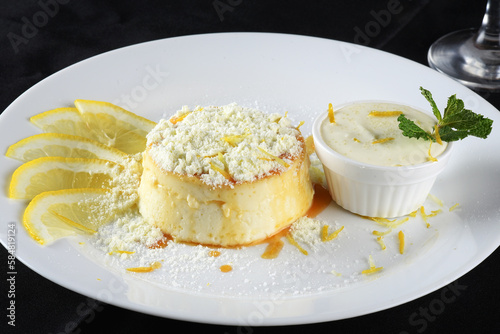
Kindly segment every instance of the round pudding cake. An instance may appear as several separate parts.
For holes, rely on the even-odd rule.
[[[307,212],[312,203],[313,191],[309,176],[309,161],[303,138],[299,130],[292,126],[288,117],[277,114],[268,114],[252,109],[231,104],[226,106],[189,109],[184,107],[168,120],[163,120],[147,135],[147,146],[143,159],[143,173],[139,190],[139,210],[144,218],[177,241],[191,243],[228,247],[242,246],[258,242],[271,236],[285,228]]]

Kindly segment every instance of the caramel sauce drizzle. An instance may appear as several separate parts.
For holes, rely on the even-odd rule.
[[[283,237],[287,237],[290,229],[288,227],[259,242],[252,243],[251,246],[264,243],[268,244],[265,250],[261,256],[264,259],[273,259],[278,257],[284,245]],[[332,199],[327,189],[315,183],[314,188],[314,194],[311,206],[305,215],[310,218],[314,218],[330,205]],[[173,237],[164,233],[164,237],[154,244],[148,247],[151,249],[164,248],[168,245],[169,241],[173,240]],[[217,257],[221,255],[220,250],[210,250],[208,255],[212,257]],[[228,272],[232,270],[231,265],[224,265],[219,268],[223,272]],[[220,248],[220,246],[212,245],[203,245],[205,246],[215,248]],[[243,246],[232,246],[227,248],[238,249]],[[196,245],[200,245],[197,243],[188,242],[185,244]]]

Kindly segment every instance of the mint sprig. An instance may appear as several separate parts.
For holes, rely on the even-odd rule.
[[[470,136],[474,136],[485,139],[491,133],[493,121],[464,107],[464,102],[455,95],[450,96],[448,100],[443,116],[438,108],[429,91],[420,87],[421,92],[431,105],[433,113],[437,119],[437,128],[438,134],[442,141],[450,142],[460,140]],[[424,130],[403,114],[398,117],[399,127],[402,131],[403,135],[412,138],[422,138],[426,140],[436,141],[436,133],[430,133]]]

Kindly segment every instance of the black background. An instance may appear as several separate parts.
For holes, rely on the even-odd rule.
[[[438,38],[451,31],[480,26],[487,1],[445,0],[413,0],[293,1],[259,1],[251,0],[163,1],[157,0],[135,1],[86,1],[68,0],[14,1],[0,0],[0,112],[28,88],[50,75],[79,61],[106,51],[141,42],[183,35],[218,32],[272,32],[307,35],[362,44],[396,54],[426,65],[428,47]],[[7,325],[7,251],[1,246],[1,279],[0,332],[33,333],[134,333],[168,331],[230,333],[264,333],[272,331],[338,333],[500,333],[500,290],[498,284],[500,273],[500,250],[495,252],[473,270],[451,284],[457,292],[453,301],[445,304],[441,303],[446,287],[410,302],[381,312],[339,321],[308,325],[280,327],[239,327],[198,324],[145,315],[95,301],[54,284],[17,262],[16,293],[16,328]],[[365,31],[371,22],[376,22],[377,13],[397,4],[403,10],[380,24],[380,31],[360,38],[359,31]],[[500,107],[500,94],[479,93],[497,108]],[[39,25],[30,31],[26,26],[28,21]],[[39,11],[47,13],[45,21]],[[436,305],[446,305],[436,311]]]

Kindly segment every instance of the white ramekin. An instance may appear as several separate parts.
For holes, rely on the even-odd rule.
[[[337,152],[328,146],[322,138],[320,128],[321,124],[328,116],[328,111],[318,116],[314,122],[312,131],[316,152],[323,165],[324,170],[330,194],[335,202],[345,209],[360,215],[372,217],[389,218],[404,216],[418,209],[425,201],[438,175],[444,168],[450,157],[453,145],[449,143],[443,153],[438,156],[436,162],[427,162],[408,166],[394,167],[373,165],[353,160]],[[368,102],[402,104],[397,102],[379,101],[360,101],[342,105],[334,109],[338,109],[356,103],[364,103]]]

